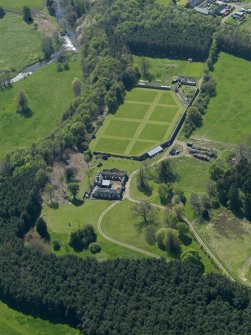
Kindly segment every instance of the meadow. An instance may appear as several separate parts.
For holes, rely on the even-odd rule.
[[[55,64],[49,65],[35,73],[29,77],[14,84],[12,88],[0,90],[0,98],[1,102],[0,109],[0,116],[1,120],[0,127],[0,158],[9,151],[15,148],[28,146],[47,135],[58,125],[63,114],[73,98],[73,93],[71,87],[72,80],[80,74],[79,63],[78,58],[69,62],[70,70],[57,73]],[[24,90],[28,98],[30,108],[32,113],[31,117],[24,117],[16,112],[16,98],[17,94],[20,90]]]
[[[180,75],[195,77],[196,78],[200,78],[203,72],[204,67],[204,63],[200,62],[194,62],[190,63],[186,60],[182,60],[163,58],[154,58],[144,57],[149,64],[149,77],[155,80],[159,80],[163,84],[170,85],[172,81],[173,77]],[[139,69],[141,68],[141,61],[142,57],[138,56],[134,56],[134,60]]]
[[[249,94],[251,83],[251,79],[250,75],[251,69],[251,62],[246,60],[223,53],[221,53],[215,67],[215,69],[212,75],[217,84],[217,96],[211,99],[205,115],[203,118],[203,123],[202,127],[197,129],[192,135],[196,138],[206,139],[225,143],[236,144],[240,144],[250,132],[251,116],[251,108]]]
[[[175,93],[170,91],[164,91],[158,90],[136,88],[127,93],[125,101],[115,114],[109,114],[102,125],[99,129],[96,135],[96,139],[91,142],[90,147],[93,151],[133,156],[142,154],[154,147],[167,140],[170,136],[182,114],[184,108]]]
[[[4,303],[0,302],[0,334],[3,335],[48,335],[80,335],[79,331],[68,326],[69,325],[58,324],[47,321],[24,314],[13,309],[9,307]]]
[[[0,6],[1,6],[5,9],[21,11],[23,7],[24,6],[26,5],[27,6],[32,10],[43,8],[45,5],[45,0],[0,0]]]
[[[250,255],[251,251],[251,229],[250,222],[243,220],[237,218],[228,210],[222,208],[214,213],[214,218],[208,223],[196,225],[196,230],[207,244],[214,252],[232,275],[238,280],[240,280],[247,285],[251,286],[251,259]]]
[[[0,21],[0,43],[1,47],[0,58],[0,72],[5,71],[11,71],[11,76],[13,77],[19,72],[23,69],[30,64],[37,62],[42,57],[41,48],[41,43],[44,36],[42,32],[35,30],[33,25],[29,25],[25,23],[20,15],[13,14],[7,13]]]

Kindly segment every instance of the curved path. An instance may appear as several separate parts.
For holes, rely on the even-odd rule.
[[[122,242],[112,238],[104,232],[102,226],[102,222],[107,213],[115,206],[121,202],[119,201],[115,201],[117,202],[113,202],[109,207],[105,209],[98,219],[97,226],[98,231],[102,237],[110,242],[126,248],[136,252],[141,253],[147,256],[155,258],[161,258],[155,254],[140,248],[134,246],[127,243]]]
[[[158,256],[152,253],[123,242],[114,239],[105,233],[102,228],[102,221],[105,216],[113,207],[117,205],[121,201],[116,201],[109,206],[100,216],[98,220],[97,225],[98,230],[102,237],[111,242],[134,251],[138,252],[150,257],[159,258]],[[193,225],[187,218],[183,217],[183,221],[188,225],[191,232],[195,238],[198,243],[206,253],[208,257],[212,259],[218,267],[231,281],[235,282],[235,280],[226,269],[213,253],[208,247],[197,232]],[[128,199],[130,201],[134,203],[140,203],[141,201],[133,198],[130,194],[130,189],[132,178],[136,175],[139,170],[135,170],[130,174],[126,189],[124,193],[124,199]],[[167,207],[157,204],[151,203],[152,206],[156,208],[167,210]],[[150,165],[152,166],[167,158],[167,152],[157,161]]]

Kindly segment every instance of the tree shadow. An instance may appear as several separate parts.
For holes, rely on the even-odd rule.
[[[85,200],[74,198],[76,199],[72,199],[71,202],[73,205],[78,207],[82,205],[83,205],[84,201]]]
[[[4,17],[6,14],[7,13],[3,10],[0,10],[0,19],[4,18]]]
[[[190,236],[186,235],[183,235],[179,237],[181,241],[185,246],[189,246],[192,242],[192,238]]]
[[[29,108],[27,108],[22,111],[18,111],[18,115],[19,114],[25,118],[31,118],[33,115],[34,114],[32,110],[28,107]]]

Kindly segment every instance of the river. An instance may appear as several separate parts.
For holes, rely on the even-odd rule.
[[[63,28],[65,32],[65,36],[62,36],[62,50],[70,50],[74,52],[78,52],[79,48],[76,31],[74,27],[70,26],[65,18],[65,12],[62,6],[62,0],[54,0],[56,4],[55,14],[59,25]],[[0,83],[0,87],[5,85],[9,83],[15,83],[31,75],[36,72],[40,69],[56,61],[59,55],[59,52],[55,52],[50,58],[49,60],[43,60],[27,67],[21,72],[16,76],[5,83]]]

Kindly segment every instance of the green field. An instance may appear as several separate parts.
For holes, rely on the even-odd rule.
[[[207,110],[203,120],[203,126],[195,131],[193,135],[196,138],[208,139],[225,143],[238,144],[242,143],[245,138],[251,131],[250,125],[251,123],[251,107],[249,95],[251,84],[251,62],[246,60],[223,53],[221,53],[218,61],[215,66],[215,69],[212,75],[217,84],[217,96],[211,99]]]
[[[85,202],[82,206],[76,207],[71,204],[60,205],[59,209],[52,209],[46,206],[42,209],[42,215],[46,221],[51,238],[52,241],[56,240],[60,241],[61,249],[57,254],[62,255],[68,253],[74,253],[78,255],[82,257],[95,257],[99,260],[105,260],[119,257],[122,258],[141,258],[143,255],[111,243],[106,240],[99,234],[97,240],[102,248],[101,252],[95,255],[91,254],[88,249],[79,253],[75,253],[72,248],[68,246],[69,237],[71,232],[87,224],[91,224],[95,227],[95,232],[98,233],[96,224],[99,216],[112,202],[101,200],[90,200]]]
[[[202,193],[206,191],[206,185],[209,179],[209,170],[210,164],[203,161],[197,160],[193,158],[184,157],[176,158],[170,160],[171,166],[176,177],[175,181],[173,184],[174,187],[178,187],[182,189],[185,193],[188,199],[188,206],[189,204],[189,198],[191,193],[194,192]],[[136,184],[136,176],[132,178],[131,189],[131,194],[135,199],[140,200],[147,200],[154,203],[160,204],[158,192],[158,184],[151,180],[150,179],[149,183],[152,188],[152,195],[147,195],[139,191]],[[185,207],[189,212],[190,210],[189,206]]]
[[[141,220],[137,218],[133,215],[132,208],[133,204],[127,200],[123,200],[120,204],[116,206],[105,216],[102,227],[106,234],[111,237],[118,240],[140,248],[151,252],[159,256],[164,257],[170,259],[170,255],[163,251],[158,248],[157,245],[149,245],[145,240],[144,233],[139,225]],[[216,270],[205,254],[201,251],[197,243],[192,240],[190,244],[186,246],[182,243],[182,251],[184,252],[190,250],[190,249],[197,250],[199,253],[205,266],[205,272],[215,272]],[[157,210],[158,214],[157,213],[156,231],[163,226],[163,222],[164,214],[163,210]]]
[[[96,135],[96,139],[91,142],[90,146],[93,151],[108,153],[127,155],[139,155],[149,150],[159,144],[167,140],[170,136],[182,114],[184,108],[175,93],[170,91],[164,91],[158,90],[136,88],[126,94],[125,102],[114,115],[109,114],[103,124],[99,129]]]
[[[13,77],[24,68],[28,65],[35,62],[39,61],[42,55],[41,52],[41,42],[44,36],[44,33],[34,30],[34,26],[26,24],[23,20],[21,16],[15,14],[11,14],[7,13],[0,21],[0,43],[1,47],[0,58],[0,72],[5,71],[11,71]]]
[[[6,9],[21,11],[24,5],[28,6],[31,10],[43,8],[45,4],[45,0],[0,0],[0,6],[1,6]]]
[[[240,280],[247,285],[251,286],[251,227],[249,222],[237,218],[230,212],[225,209],[221,208],[216,214],[214,219],[210,223],[204,224],[197,224],[196,229],[200,235],[234,277]]]
[[[151,79],[156,80],[160,80],[162,84],[170,85],[173,77],[180,75],[189,76],[197,78],[200,78],[203,72],[204,67],[204,63],[198,62],[194,62],[190,63],[186,60],[180,60],[163,58],[153,58],[145,57],[146,61],[150,64],[149,73]],[[141,56],[134,56],[135,63],[140,70],[141,67]]]
[[[24,314],[12,309],[5,304],[0,301],[0,334],[3,335],[80,335],[79,331],[70,327],[67,325],[57,324],[37,318],[30,316]]]
[[[57,72],[55,64],[47,66],[31,76],[14,84],[13,88],[0,91],[0,116],[1,120],[0,125],[0,158],[9,151],[17,147],[22,147],[30,145],[34,142],[43,137],[48,135],[59,123],[63,114],[69,105],[73,97],[71,86],[72,80],[76,77],[80,75],[79,63],[78,59],[69,63],[70,67],[70,71]],[[25,91],[29,100],[29,105],[33,115],[28,118],[22,116],[16,113],[16,103],[15,98],[17,94],[21,89]]]

